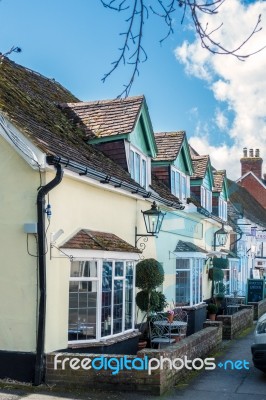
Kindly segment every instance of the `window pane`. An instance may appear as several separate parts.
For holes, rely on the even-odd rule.
[[[135,181],[138,183],[140,183],[140,155],[136,153],[135,154]]]
[[[179,199],[180,195],[180,174],[179,172],[175,172],[175,176],[176,188],[176,195]]]
[[[181,198],[186,198],[186,177],[184,176],[182,176],[182,189]]]
[[[201,206],[204,208],[206,208],[206,198],[205,194],[206,196],[205,188],[203,187],[201,187]]]
[[[125,330],[134,328],[133,327],[133,288],[134,280],[133,282],[134,277],[133,272],[133,263],[129,262],[127,262],[126,266],[126,270],[125,291]]]
[[[227,221],[227,203],[225,200],[224,205],[224,220]]]
[[[70,277],[75,277],[75,278],[79,277],[86,278],[93,277],[97,277],[97,263],[92,261],[84,261],[80,262],[72,262],[71,264]]]
[[[101,328],[101,336],[111,335],[111,321],[112,315],[111,311],[112,305],[112,262],[105,262],[107,261],[103,262],[102,277],[102,305]]]
[[[190,304],[190,266],[189,259],[177,259],[176,262],[176,302],[177,304],[188,305]]]
[[[130,154],[130,172],[131,176],[134,180],[135,177],[135,173],[134,175],[135,170],[134,163],[134,153],[131,149]]]
[[[70,282],[69,293],[69,325],[68,332],[69,340],[79,340],[96,339],[96,332],[97,300],[97,282],[83,281],[77,281],[75,282]]]
[[[114,296],[113,317],[113,332],[114,334],[122,332],[123,326],[122,328],[123,314],[123,282],[125,281],[118,279],[117,278],[114,282]]]
[[[175,175],[174,171],[171,171],[171,190],[172,194],[176,195],[176,191],[175,180]]]
[[[186,193],[186,197],[189,198],[190,196],[190,178],[188,175],[186,178],[186,186],[187,184]]]
[[[141,185],[146,188],[147,184],[147,165],[146,160],[142,159],[142,178]]]
[[[124,263],[121,261],[117,262],[119,261],[115,262],[115,275],[116,277],[123,276],[124,276]]]

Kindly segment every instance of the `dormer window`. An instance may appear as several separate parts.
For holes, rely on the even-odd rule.
[[[189,196],[190,198],[190,177],[176,169],[176,168],[172,167],[171,170],[171,193],[181,200],[186,200]]]
[[[212,212],[212,192],[203,186],[201,186],[201,206],[207,210],[207,211]]]
[[[220,217],[223,221],[227,221],[227,202],[221,198],[219,198],[218,213],[219,219]]]
[[[146,190],[150,182],[149,176],[150,166],[150,159],[138,150],[134,148],[131,145],[130,150],[130,172],[132,179],[133,179],[143,187],[144,187]]]

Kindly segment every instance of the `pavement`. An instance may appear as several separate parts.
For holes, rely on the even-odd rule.
[[[9,381],[0,381],[0,400],[16,400],[20,399],[29,400],[107,400],[154,400],[159,398],[165,400],[266,400],[266,375],[253,367],[251,352],[250,348],[253,340],[253,331],[250,330],[237,339],[223,343],[223,347],[219,354],[213,355],[217,367],[213,370],[209,371],[202,371],[193,373],[188,379],[172,389],[166,394],[160,397],[132,392],[116,392],[96,391],[92,388],[86,392],[57,392],[54,388],[50,388],[44,385],[33,387],[29,385],[21,385],[15,382]],[[240,362],[235,364],[238,359]]]

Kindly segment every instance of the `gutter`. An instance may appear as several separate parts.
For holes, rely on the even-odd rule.
[[[56,175],[52,181],[40,188],[37,197],[37,226],[38,248],[38,259],[39,281],[39,286],[40,296],[39,300],[38,323],[37,334],[36,355],[34,377],[33,385],[41,385],[42,382],[44,366],[44,346],[45,332],[46,310],[46,250],[45,227],[45,196],[61,182],[63,177],[63,173],[62,166],[58,163],[54,165],[56,169]]]
[[[69,169],[81,175],[85,175],[97,180],[103,184],[109,184],[114,186],[114,187],[123,189],[129,191],[133,194],[137,194],[145,198],[150,198],[158,201],[167,206],[175,208],[179,210],[183,210],[184,205],[167,200],[152,192],[147,190],[140,186],[138,187],[125,181],[119,179],[105,173],[97,171],[89,167],[87,167],[69,159],[64,157],[54,156],[47,156],[46,158],[48,165],[55,165],[60,164]]]

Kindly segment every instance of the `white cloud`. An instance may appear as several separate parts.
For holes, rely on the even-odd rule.
[[[224,114],[220,109],[216,109],[215,116],[215,122],[218,128],[223,131],[228,127],[228,120]]]
[[[215,97],[218,102],[226,102],[227,108],[235,113],[233,122],[227,133],[233,142],[233,146],[217,143],[217,147],[210,146],[205,126],[205,136],[199,138],[199,132],[195,132],[195,136],[191,140],[197,151],[201,153],[201,149],[211,156],[213,163],[217,162],[217,168],[226,169],[233,179],[239,177],[239,161],[243,147],[260,148],[262,157],[266,160],[266,81],[265,77],[266,65],[266,49],[242,62],[231,56],[227,55],[222,56],[214,55],[203,49],[198,39],[192,43],[184,42],[175,52],[177,59],[184,64],[186,72],[207,82]],[[248,5],[241,4],[240,0],[228,0],[219,8],[219,12],[214,18],[206,15],[203,18],[203,26],[208,20],[210,30],[218,26],[220,22],[224,23],[221,29],[215,32],[215,39],[228,48],[233,49],[250,34],[257,20],[258,15],[262,14],[262,23],[263,29],[255,35],[241,50],[240,54],[248,54],[266,45],[266,3],[258,1]],[[219,111],[212,117],[218,128],[224,130],[228,125],[227,118]]]
[[[240,177],[240,161],[239,161],[242,156],[242,147],[240,150],[238,146],[229,147],[225,144],[216,147],[209,144],[208,136],[195,136],[189,139],[190,144],[200,155],[210,155],[212,164],[215,169],[220,170],[226,170],[228,178],[236,180]]]

